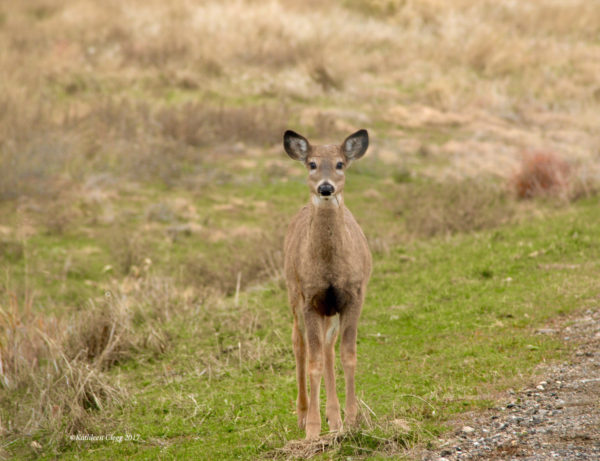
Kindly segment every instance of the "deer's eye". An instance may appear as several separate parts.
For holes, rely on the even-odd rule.
[[[315,162],[310,162],[309,164],[309,168],[312,170],[314,170],[318,167],[317,166]]]
[[[336,165],[336,169],[340,170],[340,168],[341,170],[344,166],[343,162],[338,162]]]

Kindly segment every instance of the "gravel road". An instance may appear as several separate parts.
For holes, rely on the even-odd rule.
[[[563,341],[576,343],[576,350],[568,362],[549,366],[542,370],[541,378],[531,383],[529,387],[518,391],[510,391],[502,396],[497,407],[482,414],[461,421],[450,437],[438,441],[436,449],[421,453],[420,458],[427,461],[476,460],[516,460],[521,461],[556,460],[600,460],[600,310],[587,310],[584,315],[556,328],[539,330],[538,334],[558,335]]]

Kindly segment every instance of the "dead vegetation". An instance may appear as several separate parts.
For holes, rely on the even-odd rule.
[[[3,389],[0,410],[2,424],[0,430],[3,436],[9,439],[43,433],[47,436],[46,442],[59,445],[65,443],[65,435],[90,430],[102,415],[100,411],[122,403],[128,392],[109,375],[112,367],[133,357],[138,360],[162,354],[169,345],[169,337],[162,326],[167,318],[184,313],[190,301],[181,298],[167,280],[149,277],[123,286],[117,293],[107,291],[103,300],[91,302],[83,311],[65,317],[40,314],[33,306],[35,297],[28,292],[21,298],[7,286],[2,288],[0,308],[0,384]]]
[[[267,106],[247,108],[218,108],[206,103],[183,103],[176,105],[151,107],[147,104],[110,98],[79,114],[71,112],[71,107],[65,108],[58,121],[48,120],[52,116],[42,111],[25,116],[23,122],[7,129],[0,139],[0,167],[13,173],[0,177],[0,199],[6,200],[26,196],[48,198],[83,184],[89,178],[100,173],[109,173],[124,180],[159,181],[168,186],[176,184],[187,174],[197,172],[202,165],[206,149],[216,144],[241,142],[261,146],[274,144],[287,123],[287,110],[282,106]],[[37,118],[43,119],[40,132],[24,136],[29,126],[39,126]],[[12,112],[20,110],[14,104]]]
[[[229,241],[227,245],[214,250],[210,255],[194,254],[189,257],[183,268],[184,283],[208,286],[226,295],[232,295],[236,289],[238,273],[241,281],[241,290],[265,280],[282,280],[283,257],[282,252],[284,227],[280,225],[267,230],[261,231],[251,235],[242,235]]]
[[[514,182],[517,194],[519,198],[531,198],[537,196],[554,195],[566,197],[570,187],[570,180],[571,170],[568,164],[551,153],[541,152],[525,153],[522,163],[520,171],[515,175]]]
[[[590,175],[585,165],[571,165],[552,152],[537,151],[539,152],[524,152],[520,167],[509,181],[509,185],[515,192],[518,199],[529,199],[538,198],[553,199],[566,203],[595,195],[598,189],[598,182],[593,173]]]
[[[361,429],[345,430],[338,433],[330,433],[313,440],[291,440],[281,448],[265,454],[264,459],[284,459],[288,460],[309,459],[321,454],[326,453],[331,456],[359,458],[368,457],[373,454],[380,456],[393,456],[399,453],[405,453],[420,442],[424,429],[416,430],[419,423],[415,420],[398,419],[398,418],[386,420],[382,419],[376,419],[372,410],[360,399],[359,412],[359,418],[361,422]]]
[[[404,193],[400,194],[396,210],[398,215],[402,218],[408,235],[414,238],[432,237],[438,235],[449,235],[464,232],[471,232],[500,226],[509,223],[518,212],[516,204],[506,189],[500,184],[492,182],[487,183],[467,181],[452,181],[445,183],[428,183],[413,187],[404,188]]]
[[[340,108],[358,112],[372,126],[387,110],[426,103],[428,109],[453,116],[448,119],[470,121],[453,128],[461,142],[439,147],[444,156],[460,150],[471,162],[452,163],[450,167],[475,176],[481,170],[505,174],[523,150],[548,147],[561,155],[584,160],[594,153],[594,127],[598,126],[597,42],[599,12],[587,2],[519,2],[507,3],[458,1],[352,1],[316,7],[287,2],[239,1],[231,3],[143,2],[136,0],[98,4],[85,0],[52,2],[37,0],[28,3],[1,7],[0,58],[3,85],[0,89],[0,167],[14,172],[0,178],[0,197],[4,200],[27,194],[42,196],[60,188],[59,179],[81,182],[91,175],[111,170],[129,179],[163,182],[171,187],[201,164],[206,152],[216,144],[242,142],[263,147],[279,143],[279,133],[290,123],[303,122],[295,115],[305,104],[329,106],[328,95],[333,94]],[[399,142],[415,138],[427,139],[427,133],[403,132],[395,123],[390,128]],[[326,116],[307,128],[326,135],[331,124]],[[357,124],[340,112],[335,123]],[[490,151],[487,168],[477,157]]]
[[[95,411],[120,402],[126,392],[112,381],[103,371],[105,363],[111,361],[115,353],[119,353],[120,332],[114,333],[120,319],[108,317],[106,321],[110,323],[110,330],[105,333],[106,337],[101,345],[85,344],[90,339],[71,334],[64,321],[52,316],[36,314],[32,308],[33,299],[30,294],[20,301],[11,291],[4,291],[1,309],[0,340],[1,377],[3,390],[2,395],[2,433],[5,439],[44,432],[48,435],[51,443],[63,442],[64,433],[75,433],[86,429],[93,422]],[[77,321],[70,324],[77,331],[84,326]]]

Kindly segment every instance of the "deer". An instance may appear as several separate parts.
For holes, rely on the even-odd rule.
[[[343,196],[346,170],[350,164],[364,156],[369,144],[368,131],[361,129],[345,139],[341,145],[311,145],[306,138],[290,130],[284,133],[284,149],[289,157],[304,164],[307,170],[310,201],[290,221],[284,243],[284,273],[293,319],[292,341],[295,358],[298,393],[296,407],[299,428],[305,430],[307,440],[318,438],[321,432],[320,399],[320,384],[323,376],[326,392],[326,418],[331,432],[337,432],[343,429],[335,381],[335,344],[340,334],[340,355],[344,373],[346,394],[344,423],[347,428],[357,424],[358,405],[355,390],[357,328],[372,267],[372,258],[366,238],[361,228],[344,202]],[[307,371],[310,385],[310,399],[307,390]]]

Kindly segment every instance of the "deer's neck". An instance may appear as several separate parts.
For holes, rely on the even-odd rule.
[[[331,262],[338,256],[342,254],[344,242],[344,231],[345,227],[344,216],[344,207],[341,195],[328,201],[321,201],[317,198],[313,199],[311,205],[311,221],[309,233],[309,252],[316,258],[324,262]]]

